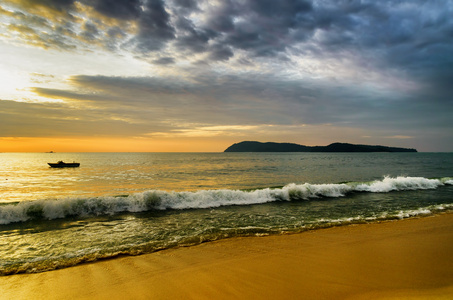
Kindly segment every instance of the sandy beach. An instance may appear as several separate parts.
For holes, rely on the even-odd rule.
[[[453,299],[453,213],[436,216],[371,224],[345,226],[318,230],[288,235],[231,239],[174,249],[133,257],[125,257],[81,265],[59,270],[34,274],[25,274],[0,277],[1,299]]]

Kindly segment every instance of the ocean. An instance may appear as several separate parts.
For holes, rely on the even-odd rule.
[[[444,213],[453,210],[453,153],[0,153],[0,275],[48,271],[121,255],[137,255],[174,247],[189,246],[216,240],[241,236],[259,236],[294,233],[328,227],[393,220]],[[79,168],[51,169],[46,163],[60,161],[81,163]]]

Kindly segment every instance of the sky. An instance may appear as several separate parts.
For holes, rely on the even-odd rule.
[[[340,142],[413,148],[425,152],[453,152],[453,0],[408,1],[298,0],[1,0],[0,5],[0,152],[218,152],[239,141],[288,142],[312,146]]]

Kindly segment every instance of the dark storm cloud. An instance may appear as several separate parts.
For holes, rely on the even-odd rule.
[[[285,51],[287,47],[291,47],[293,43],[299,41],[291,35],[291,31],[304,31],[307,29],[303,22],[309,15],[312,10],[312,4],[306,1],[295,1],[286,0],[282,1],[246,1],[244,5],[234,10],[235,13],[230,16],[231,21],[234,17],[237,21],[233,23],[234,28],[227,28],[225,42],[230,45],[236,48],[246,50],[257,56],[274,56],[279,52]],[[308,29],[309,35],[312,34],[313,27],[311,23]],[[299,39],[305,38],[306,34],[298,34]]]
[[[234,52],[232,51],[231,47],[220,44],[213,45],[213,46],[209,48],[211,49],[209,59],[215,61],[226,61],[230,59],[230,58],[234,56]]]
[[[94,19],[86,21],[82,35],[88,38],[105,39],[104,43],[112,50],[126,47],[146,56],[162,50],[183,52],[185,58],[198,53],[205,53],[207,61],[229,61],[239,49],[244,52],[242,59],[252,59],[260,57],[281,59],[289,54],[314,57],[326,56],[340,58],[347,53],[369,62],[371,68],[401,68],[410,72],[429,71],[435,79],[435,70],[446,62],[450,64],[449,55],[452,49],[453,29],[451,1],[384,1],[332,0],[320,1],[298,0],[242,0],[229,0],[214,2],[209,6],[207,1],[177,0],[97,0],[93,1],[82,1],[83,5],[91,7],[101,15],[121,21],[135,22],[136,30],[131,35],[118,24],[109,29],[104,29],[108,34],[101,36],[98,26],[103,21]],[[24,8],[16,14],[22,14],[22,22],[30,26],[40,22],[47,32],[51,28],[60,28],[55,34],[63,38],[73,38],[74,26],[58,24],[54,27],[44,18],[27,14]],[[21,3],[64,12],[70,18],[78,11],[73,1],[42,0],[33,2],[25,1]],[[448,73],[440,72],[441,81],[451,79]],[[123,34],[112,35],[121,29]],[[420,75],[420,79],[431,79]],[[65,33],[62,28],[68,28]]]
[[[191,51],[197,53],[206,51],[208,44],[209,40],[215,36],[214,32],[202,29],[196,28],[192,21],[182,16],[178,16],[176,19],[175,24],[178,31],[178,38],[176,42],[176,46],[178,50],[184,52]]]
[[[166,42],[175,38],[175,32],[170,23],[170,16],[165,9],[165,3],[161,0],[148,0],[145,5],[143,14],[140,17],[138,21],[139,27],[139,32],[136,37],[137,49],[143,52],[159,50],[165,46]]]
[[[197,10],[198,8],[197,1],[195,0],[173,0],[173,4],[174,3],[176,7],[183,8],[191,10]]]
[[[141,6],[143,1],[139,0],[96,0],[94,1],[86,1],[85,4],[93,6],[99,13],[112,18],[116,18],[120,19],[127,20],[135,19],[139,17],[142,11]]]

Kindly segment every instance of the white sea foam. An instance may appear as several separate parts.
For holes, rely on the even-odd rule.
[[[69,217],[81,217],[105,215],[111,215],[124,212],[140,212],[154,210],[162,210],[173,209],[178,210],[204,208],[211,208],[234,205],[248,205],[279,201],[308,200],[323,197],[329,197],[333,198],[342,197],[352,192],[382,193],[395,191],[435,189],[444,184],[452,184],[453,179],[429,179],[421,177],[386,177],[382,180],[365,183],[331,184],[290,184],[278,189],[272,189],[268,188],[251,191],[231,190],[202,190],[194,192],[169,192],[154,190],[130,195],[126,197],[112,197],[70,198],[54,200],[44,200],[21,202],[17,204],[0,206],[0,224],[7,224],[15,222],[23,222],[34,219],[55,219]]]
[[[399,219],[403,219],[407,218],[420,216],[423,215],[428,215],[432,213],[432,212],[430,209],[426,208],[421,208],[423,209],[413,210],[401,211],[395,216],[399,218]]]
[[[453,179],[449,178],[445,178],[445,180],[443,180],[443,182],[444,184],[453,185]]]
[[[398,177],[394,178],[390,177],[385,177],[384,179],[379,181],[375,181],[371,183],[365,184],[359,184],[353,189],[356,191],[360,191],[377,193],[395,191],[415,190],[430,189],[434,189],[444,184],[440,180],[436,179],[429,179],[421,177]]]

